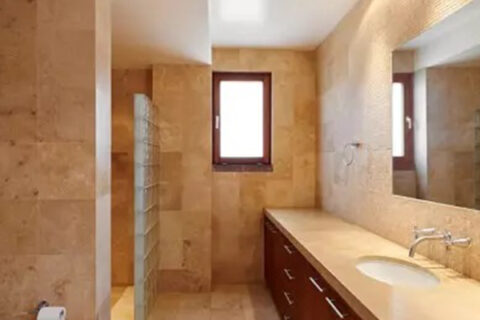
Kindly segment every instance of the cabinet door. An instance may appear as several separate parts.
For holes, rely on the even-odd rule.
[[[272,223],[265,218],[264,229],[264,251],[265,255],[264,260],[265,265],[264,266],[264,274],[266,283],[269,288],[272,289],[273,281],[272,282],[273,269],[274,251],[273,253],[274,247],[274,232],[277,232],[273,228]]]
[[[282,275],[281,267],[282,263],[283,238],[279,230],[267,219],[265,221],[265,278],[275,304],[280,312],[285,305],[285,297],[284,297],[281,279]]]

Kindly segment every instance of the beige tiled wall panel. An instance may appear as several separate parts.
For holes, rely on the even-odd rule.
[[[160,158],[160,228],[159,287],[161,291],[206,291],[210,289],[211,281],[211,224],[212,202],[211,139],[211,69],[206,66],[172,65],[155,65],[153,72],[153,100],[159,111],[161,153]]]
[[[128,70],[113,70],[112,75],[112,199],[112,285],[133,285],[134,263],[134,217],[133,206],[134,168],[133,164],[134,140],[133,128],[134,120],[134,101],[133,94],[142,92],[151,98],[152,84],[152,70],[138,70],[130,69]]]
[[[92,320],[108,318],[109,263],[110,178],[110,87],[109,2],[100,0],[46,1],[16,0],[12,1],[0,1],[0,231],[2,238],[0,249],[0,319],[32,319],[28,313],[41,299],[47,299],[51,304],[67,306],[70,319]]]
[[[437,67],[427,69],[427,117],[428,125],[427,130],[428,166],[428,178],[427,199],[438,202],[466,207],[475,208],[475,158],[474,154],[475,148],[475,113],[480,107],[480,67]]]
[[[464,236],[469,234],[473,239],[473,245],[467,249],[454,248],[448,252],[440,243],[424,244],[419,247],[420,252],[473,278],[480,279],[480,212],[437,204],[392,195],[391,143],[390,122],[390,95],[392,64],[391,51],[404,42],[414,37],[446,16],[470,2],[469,0],[393,1],[376,0],[372,1],[361,0],[339,25],[318,50],[320,88],[319,111],[320,132],[319,147],[319,164],[318,178],[322,186],[318,197],[325,209],[407,247],[411,239],[413,226],[431,226],[451,230],[454,235]],[[342,164],[341,155],[344,144],[353,140],[360,140],[365,144],[357,151],[355,163],[348,169]]]
[[[264,207],[311,207],[315,205],[316,131],[316,65],[314,53],[284,50],[213,49],[213,71],[241,71],[272,72],[273,90],[273,144],[272,148],[273,160],[273,173],[234,173],[216,172],[213,176],[213,191],[212,262],[213,282],[217,284],[255,282],[263,280],[263,248],[262,211]]]

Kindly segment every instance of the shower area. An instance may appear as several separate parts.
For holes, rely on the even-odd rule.
[[[159,229],[159,163],[160,153],[158,116],[157,111],[151,101],[151,71],[113,71],[112,105],[112,227],[112,279],[111,318],[117,320],[147,320],[153,311],[157,295],[157,289]]]

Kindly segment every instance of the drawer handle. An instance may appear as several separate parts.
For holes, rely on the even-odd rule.
[[[311,277],[309,277],[309,280],[313,285],[320,293],[324,293],[325,289],[321,287],[318,283],[315,278]]]
[[[289,306],[290,304],[290,306],[294,304],[294,302],[292,298],[291,298],[289,293],[285,292],[283,292],[283,293],[288,304]]]
[[[294,280],[295,278],[296,277],[292,276],[291,271],[290,269],[284,269],[284,272],[286,276],[288,279],[289,280]]]
[[[275,229],[270,223],[266,223],[267,228],[271,233],[275,234],[277,233]]]
[[[295,252],[289,247],[291,246],[285,245],[284,244],[284,248],[286,252],[290,255],[291,255]]]
[[[349,316],[347,315],[349,314],[345,314],[341,312],[335,304],[335,300],[328,297],[324,298],[330,307],[335,313],[339,319],[344,319]]]

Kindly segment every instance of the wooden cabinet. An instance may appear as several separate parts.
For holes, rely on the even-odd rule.
[[[333,290],[321,276],[298,251],[272,222],[266,218],[264,227],[265,233],[265,278],[278,311],[281,316],[281,320],[360,320],[337,293]]]

